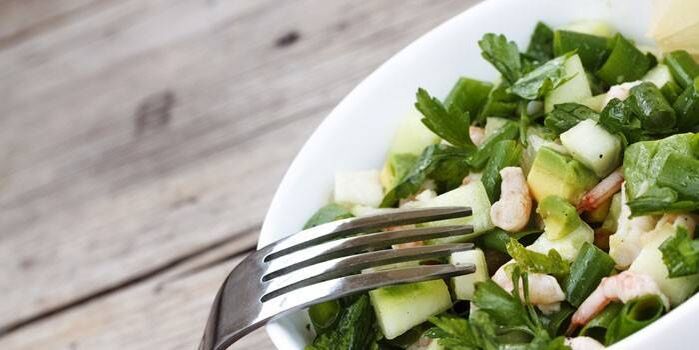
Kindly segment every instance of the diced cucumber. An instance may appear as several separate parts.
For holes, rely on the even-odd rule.
[[[471,264],[475,265],[476,271],[471,274],[455,277],[451,279],[452,286],[457,299],[462,300],[472,300],[475,289],[475,283],[485,281],[489,278],[487,265],[483,251],[477,248],[473,250],[453,253],[450,258],[450,263],[454,265],[464,265]]]
[[[489,230],[494,227],[490,219],[490,209],[491,205],[485,189],[481,181],[474,181],[465,185],[440,195],[424,204],[423,207],[458,206],[469,207],[472,209],[473,215],[469,217],[445,220],[423,224],[429,226],[468,225],[472,225],[475,233],[481,233]],[[462,241],[465,238],[462,236],[443,238],[431,240],[428,243],[435,244],[450,243]]]
[[[602,94],[596,95],[586,99],[580,102],[581,104],[586,106],[598,113],[602,111],[604,108],[607,96],[606,92]]]
[[[485,126],[484,139],[486,139],[500,129],[511,120],[507,120],[509,119],[498,117],[487,117]]]
[[[428,146],[439,142],[441,139],[425,126],[422,122],[422,115],[416,108],[412,108],[401,122],[396,132],[391,146],[389,150],[389,155],[407,153],[419,156],[423,150]]]
[[[613,135],[593,120],[589,119],[580,122],[572,128],[568,130],[560,135],[561,142],[565,148],[569,151],[572,157],[594,171],[597,176],[602,177],[607,175],[620,165],[621,157],[621,142],[618,136]]]
[[[452,303],[447,285],[442,279],[423,282],[399,285],[377,289],[369,292],[370,299],[376,313],[378,324],[382,332],[387,339],[393,339],[414,327],[426,321],[430,317],[445,311],[451,307]]]
[[[564,26],[560,27],[560,29],[593,35],[608,37],[613,36],[616,32],[614,28],[610,26],[607,22],[595,20],[582,20],[580,21],[573,22]]]
[[[684,301],[692,295],[699,285],[699,275],[693,275],[675,278],[669,278],[667,267],[663,261],[661,252],[658,248],[660,244],[668,238],[675,235],[676,229],[673,225],[667,224],[656,229],[652,234],[654,239],[646,244],[629,268],[629,270],[647,274],[651,276],[658,285],[660,289],[669,299],[672,306],[676,306]]]
[[[387,159],[381,171],[380,176],[381,183],[385,191],[391,190],[410,170],[419,157],[410,153],[393,153],[388,155]]]
[[[336,173],[335,178],[334,199],[336,203],[348,205],[361,205],[373,207],[378,207],[383,197],[383,189],[381,184],[379,171],[375,170],[368,170],[364,171],[358,171],[340,172]]]
[[[581,248],[585,242],[592,243],[594,239],[594,231],[583,221],[581,221],[581,225],[576,229],[562,238],[554,240],[549,239],[544,233],[531,245],[526,248],[543,254],[547,254],[549,250],[554,249],[565,259],[572,262],[577,256]]]
[[[657,66],[648,71],[644,77],[640,80],[651,82],[661,89],[670,82],[674,82],[673,78],[668,66],[662,64],[658,64]]]
[[[573,78],[549,92],[545,98],[545,111],[550,112],[555,104],[570,102],[580,102],[592,97],[592,94],[585,70],[578,55],[577,54],[570,57],[565,64],[565,76]]]

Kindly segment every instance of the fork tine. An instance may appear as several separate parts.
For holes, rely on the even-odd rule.
[[[449,219],[472,215],[471,207],[439,207],[433,208],[402,210],[391,213],[342,220],[321,225],[300,232],[272,244],[269,254],[263,260],[269,261],[303,248],[334,239],[354,234],[391,226],[404,225]]]
[[[280,295],[305,286],[336,278],[368,268],[400,262],[418,260],[446,256],[452,253],[473,249],[474,245],[470,243],[462,243],[460,244],[450,244],[415,247],[400,249],[391,249],[376,251],[335,259],[306,267],[295,271],[269,282],[266,294],[262,296],[261,301],[265,301]]]
[[[389,231],[356,236],[336,240],[309,247],[295,253],[278,258],[269,262],[268,272],[262,277],[262,281],[267,281],[292,271],[324,261],[364,251],[370,248],[378,249],[388,247],[394,244],[412,242],[430,239],[464,235],[473,232],[471,225],[462,225],[460,226],[448,226],[428,227],[393,231]]]
[[[271,318],[318,303],[391,285],[411,283],[452,277],[475,272],[475,266],[471,264],[458,266],[447,264],[441,265],[425,265],[417,267],[383,271],[347,276],[322,282],[297,289],[268,300],[262,303],[261,319]]]

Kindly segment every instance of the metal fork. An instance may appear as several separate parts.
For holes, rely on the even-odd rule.
[[[437,207],[424,209],[401,210],[385,214],[340,220],[302,231],[263,248],[251,254],[239,263],[229,275],[219,290],[214,301],[199,350],[224,350],[239,339],[270,321],[283,315],[321,302],[390,285],[438,279],[471,273],[476,269],[473,265],[454,266],[450,264],[428,265],[364,273],[360,273],[363,269],[399,262],[446,256],[454,252],[472,249],[474,244],[463,243],[420,246],[401,249],[384,249],[396,244],[468,234],[474,232],[470,225],[448,226],[432,226],[380,232],[383,228],[456,218],[471,215],[471,209],[463,207]]]

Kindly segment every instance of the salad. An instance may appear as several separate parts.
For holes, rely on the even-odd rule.
[[[699,65],[687,51],[662,52],[652,47],[639,46],[602,22],[586,21],[555,29],[538,22],[525,50],[502,35],[488,33],[478,42],[482,55],[502,76],[496,83],[458,77],[450,93],[441,100],[423,89],[417,89],[415,106],[398,129],[382,169],[336,173],[333,202],[319,209],[306,223],[305,228],[344,218],[376,214],[401,208],[464,206],[473,208],[473,216],[422,225],[472,225],[472,234],[393,246],[395,250],[417,245],[474,242],[477,249],[451,254],[449,263],[476,265],[475,273],[454,278],[393,286],[312,306],[308,311],[317,337],[306,349],[597,349],[614,344],[644,328],[691,297],[699,287],[699,240],[693,240],[699,206],[699,133],[699,77]],[[396,269],[435,261],[413,261],[379,268]]]

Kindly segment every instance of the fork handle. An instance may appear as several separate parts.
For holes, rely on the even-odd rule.
[[[219,289],[213,303],[198,350],[224,350],[243,337],[255,330],[263,326],[267,320],[254,317],[250,319],[241,319],[239,311],[241,308],[239,297],[235,291],[241,287],[236,285],[236,273],[245,271],[236,271],[240,269],[245,270],[244,263],[241,263],[231,272]]]

